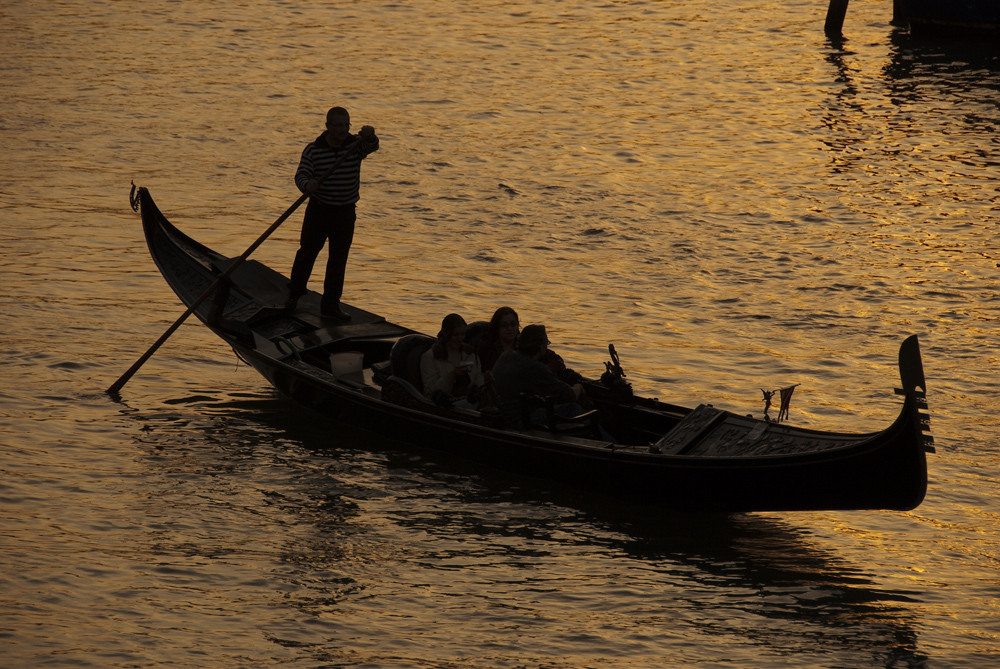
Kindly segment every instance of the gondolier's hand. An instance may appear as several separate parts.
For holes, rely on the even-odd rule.
[[[306,186],[305,190],[306,194],[310,195],[314,194],[321,184],[321,180],[314,178],[309,181]]]
[[[359,137],[365,140],[371,140],[375,135],[375,131],[374,127],[369,125],[365,125],[360,129],[359,133]]]

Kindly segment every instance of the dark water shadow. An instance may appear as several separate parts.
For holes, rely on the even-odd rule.
[[[572,541],[611,553],[637,569],[658,569],[665,581],[704,592],[720,593],[736,615],[710,616],[699,624],[705,633],[748,639],[776,652],[807,655],[815,653],[818,640],[831,645],[833,655],[852,658],[867,656],[879,667],[923,667],[928,657],[919,650],[917,617],[911,605],[919,601],[920,593],[882,587],[874,574],[817,545],[807,528],[797,525],[794,513],[780,519],[772,515],[688,513],[649,508],[511,476],[503,472],[483,472],[462,463],[438,458],[407,458],[405,466],[450,489],[448,511],[430,519],[426,514],[399,514],[397,521],[430,533],[522,538],[536,550],[539,543]],[[503,505],[505,516],[481,513],[482,505]],[[692,607],[706,605],[692,595]]]
[[[930,41],[914,39],[903,31],[891,33],[889,58],[882,71],[883,79],[894,99],[903,102],[918,102],[930,100],[937,102],[960,102],[978,104],[988,109],[996,109],[996,93],[1000,88],[1000,45],[970,41]],[[956,117],[960,118],[964,109],[957,109]]]
[[[205,474],[239,467],[240,462],[289,470],[268,493],[267,500],[313,528],[310,539],[286,547],[284,558],[305,573],[337,569],[366,533],[366,520],[359,515],[358,500],[390,498],[392,522],[413,532],[445,538],[503,543],[508,553],[526,550],[525,558],[540,558],[545,545],[567,545],[614,555],[624,569],[656,570],[666,582],[726,595],[733,592],[730,604],[737,615],[713,617],[704,631],[748,638],[775,652],[812,654],[818,642],[833,644],[840,657],[869,657],[879,667],[923,667],[927,657],[920,652],[914,606],[918,594],[880,587],[874,574],[817,545],[807,528],[797,525],[795,516],[676,513],[589,495],[541,480],[532,480],[483,467],[472,461],[387,440],[357,426],[325,418],[267,391],[256,396],[190,399],[181,411],[163,409],[130,413],[136,419],[177,426],[180,444],[158,443],[147,431],[141,447],[159,449],[183,446],[194,470]],[[310,610],[337,605],[345,597],[359,596],[358,585],[349,578],[326,584],[312,595],[297,597],[295,606]],[[302,461],[310,461],[303,474]]]
[[[904,31],[896,29],[886,36],[890,46],[888,58],[881,70],[882,92],[900,112],[910,107],[931,112],[962,124],[975,119],[976,109],[992,121],[995,130],[997,93],[1000,89],[1000,44],[969,41],[931,41],[914,38]],[[828,39],[828,49],[824,57],[836,73],[835,81],[841,85],[831,97],[828,125],[852,125],[851,112],[863,116],[867,113],[862,99],[865,83],[861,64],[857,63],[848,39]],[[888,119],[911,124],[913,119],[901,117]]]

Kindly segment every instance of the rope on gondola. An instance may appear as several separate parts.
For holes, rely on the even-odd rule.
[[[283,355],[291,355],[295,360],[300,361],[301,359],[300,351],[290,340],[283,336],[279,336],[274,340],[277,350]],[[287,353],[285,350],[286,344],[289,350]]]
[[[765,405],[764,412],[764,419],[769,422],[773,421],[768,412],[772,405],[772,399],[775,393],[779,394],[780,401],[779,408],[779,413],[777,417],[773,422],[779,423],[788,417],[791,398],[795,388],[801,384],[794,384],[794,385],[774,390],[769,390],[761,389]]]

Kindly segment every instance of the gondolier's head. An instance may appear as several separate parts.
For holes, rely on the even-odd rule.
[[[350,130],[350,117],[348,111],[342,107],[336,106],[329,109],[326,116],[326,127],[329,134],[332,146],[339,146],[346,138]]]

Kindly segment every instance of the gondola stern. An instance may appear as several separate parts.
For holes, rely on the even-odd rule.
[[[935,453],[934,438],[930,433],[930,419],[926,394],[927,390],[918,336],[912,335],[904,340],[900,346],[898,359],[901,387],[896,389],[896,393],[905,397],[901,419],[908,423],[905,434],[909,435],[906,440],[910,444],[909,449],[912,454],[909,458],[911,471],[904,477],[911,482],[899,495],[899,504],[891,507],[900,511],[909,511],[919,506],[925,499],[928,482],[926,453]]]
[[[930,419],[926,395],[927,390],[918,338],[918,335],[910,335],[900,346],[898,361],[899,370],[902,388],[896,389],[896,394],[903,395],[906,399],[906,406],[904,410],[916,426],[917,431],[921,434],[923,451],[931,453],[935,452],[932,436],[926,433],[930,431]]]

